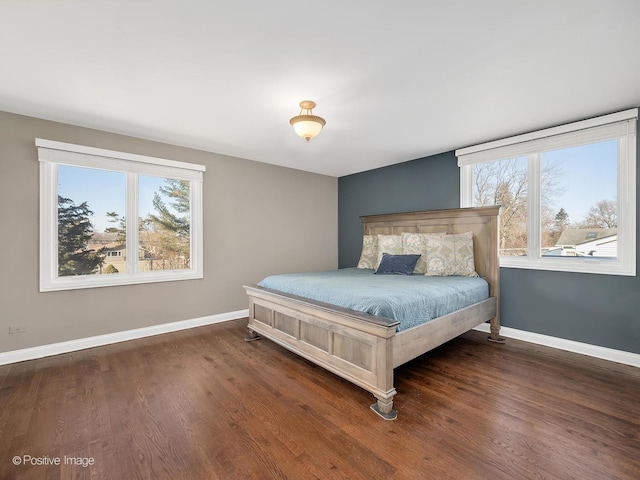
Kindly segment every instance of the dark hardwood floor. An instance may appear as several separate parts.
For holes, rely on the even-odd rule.
[[[505,345],[488,344],[485,333],[470,332],[395,370],[399,419],[388,423],[367,408],[374,399],[366,392],[266,340],[244,343],[245,321],[235,321],[68,354],[0,367],[0,479],[388,479],[640,479],[640,369],[511,340]],[[61,465],[30,465],[59,459]],[[72,465],[84,461],[93,465]]]

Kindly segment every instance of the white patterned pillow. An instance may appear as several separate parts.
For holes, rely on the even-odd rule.
[[[427,248],[427,276],[461,276],[476,277],[479,275],[475,271],[475,267],[473,247],[473,232],[465,232],[465,233],[445,235],[441,236],[431,236],[426,238]]]
[[[364,235],[361,256],[356,268],[365,269],[376,269],[378,262],[378,248],[377,235]]]
[[[418,261],[414,270],[414,273],[419,274],[426,274],[427,270],[428,249],[427,248],[427,237],[432,236],[442,236],[446,234],[444,232],[438,233],[411,233],[403,232],[402,234],[403,254],[420,254],[421,256]]]
[[[402,244],[402,235],[384,235],[378,234],[377,237],[377,262],[375,268],[377,269],[380,264],[382,257],[383,253],[387,253],[393,255],[399,255],[403,253]]]

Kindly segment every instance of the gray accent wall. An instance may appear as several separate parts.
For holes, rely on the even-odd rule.
[[[367,215],[423,210],[459,208],[459,171],[456,158],[453,152],[449,152],[422,159],[415,160],[339,178],[338,188],[339,222],[339,268],[351,267],[357,264],[361,252],[363,229],[360,216]]]
[[[501,315],[502,325],[526,331],[640,354],[640,277],[630,277],[501,268]],[[357,265],[360,254],[362,237],[361,215],[459,207],[459,171],[454,151],[378,169],[339,178],[339,266],[343,268]],[[640,233],[637,233],[637,256],[640,263]],[[640,194],[638,197],[637,213],[640,213]],[[636,182],[640,187],[640,177]],[[640,264],[636,269],[640,274]]]
[[[0,352],[4,352],[246,309],[249,303],[241,285],[258,282],[268,274],[301,271],[334,269],[338,264],[337,231],[337,178],[262,163],[8,113],[0,112],[0,256]],[[38,256],[39,194],[39,167],[35,138],[40,138],[206,165],[203,187],[204,206],[204,279],[40,293]],[[27,333],[9,335],[9,326],[27,326]]]

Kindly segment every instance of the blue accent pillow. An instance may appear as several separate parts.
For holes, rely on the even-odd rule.
[[[376,274],[393,274],[412,275],[416,264],[421,255],[419,254],[393,255],[387,253],[383,253],[381,261],[375,273]]]

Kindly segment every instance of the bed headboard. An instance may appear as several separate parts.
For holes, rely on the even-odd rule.
[[[490,295],[499,298],[499,294],[498,221],[499,206],[481,207],[388,214],[361,216],[365,235],[387,234],[399,234],[403,232],[418,233],[442,232],[451,234],[472,231],[474,236],[474,255],[476,271],[487,280],[490,286]]]

